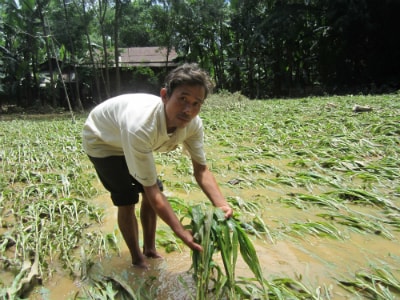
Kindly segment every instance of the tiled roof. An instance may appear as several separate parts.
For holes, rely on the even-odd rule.
[[[120,59],[119,63],[121,67],[138,66],[152,66],[156,67],[165,66],[167,59],[167,49],[158,47],[133,47],[129,48],[121,48]],[[174,50],[171,50],[168,56],[168,65],[171,66],[178,65],[172,61],[179,56],[177,54]]]

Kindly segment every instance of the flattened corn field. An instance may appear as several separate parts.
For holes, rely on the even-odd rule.
[[[224,193],[235,210],[235,218],[254,244],[265,282],[258,286],[249,266],[238,259],[239,270],[228,269],[236,276],[230,279],[231,296],[242,299],[400,299],[400,94],[373,96],[343,96],[296,99],[252,101],[237,94],[216,94],[206,101],[201,113],[205,128],[205,143],[208,161]],[[0,299],[139,299],[172,298],[177,291],[160,291],[160,280],[154,272],[126,275],[125,271],[106,274],[99,264],[111,258],[126,259],[122,238],[115,226],[105,226],[108,208],[95,200],[107,197],[81,147],[81,131],[86,115],[75,115],[74,122],[68,113],[53,115],[0,115]],[[187,209],[201,203],[205,211],[207,200],[200,192],[191,175],[190,161],[178,150],[167,154],[155,154],[158,169],[173,207],[184,223],[190,224]],[[169,260],[187,260],[181,274],[192,274],[190,252],[161,221],[157,233],[157,246],[164,254],[167,273]],[[212,283],[206,291],[192,292],[198,288],[189,275],[180,279],[179,289],[188,291],[182,299],[212,299],[225,294],[217,289],[227,277],[222,274],[209,274]],[[61,277],[73,282],[73,287],[63,295],[56,283]],[[372,107],[370,112],[353,112],[354,105]],[[213,264],[223,264],[217,258]],[[133,269],[127,263],[126,270]]]

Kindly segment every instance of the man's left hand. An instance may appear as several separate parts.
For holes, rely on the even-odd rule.
[[[233,209],[228,205],[224,205],[219,207],[225,214],[225,218],[228,219],[233,215]]]

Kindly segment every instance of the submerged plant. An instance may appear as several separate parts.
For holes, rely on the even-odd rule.
[[[367,216],[363,214],[352,211],[347,214],[335,213],[324,213],[318,214],[319,216],[330,220],[335,221],[340,224],[345,225],[357,232],[364,233],[371,233],[376,235],[380,235],[388,239],[394,239],[393,234],[382,224],[378,218],[371,216]]]
[[[370,299],[384,300],[397,299],[396,295],[400,293],[400,279],[393,274],[393,272],[386,267],[372,266],[369,269],[356,272],[354,281],[350,279],[346,280],[338,280],[341,286],[352,293]]]
[[[300,223],[297,222],[290,224],[291,231],[301,236],[302,236],[303,233],[307,233],[313,235],[321,237],[327,237],[335,239],[344,239],[346,238],[340,230],[332,224],[327,222],[312,222]]]

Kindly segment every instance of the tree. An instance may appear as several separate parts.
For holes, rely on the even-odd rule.
[[[121,87],[120,77],[119,58],[119,28],[120,30],[119,21],[120,20],[122,13],[122,1],[120,0],[115,0],[115,5],[114,24],[114,59],[115,63],[116,83],[116,94],[119,94]]]
[[[164,47],[167,49],[167,58],[164,73],[167,73],[167,70],[169,62],[169,55],[174,47],[175,28],[175,14],[171,4],[167,1],[156,1],[157,5],[152,6],[150,9],[150,16],[153,21],[150,30],[154,32],[153,37],[152,44]],[[160,3],[160,5],[157,4]]]
[[[251,98],[264,98],[272,96],[287,96],[306,95],[317,91],[314,86],[331,93],[380,91],[377,87],[385,85],[389,88],[399,88],[400,42],[395,29],[400,26],[400,19],[396,17],[400,11],[400,2],[396,0],[384,0],[379,3],[375,0],[348,1],[308,0],[250,0],[246,1],[202,0],[118,0],[112,1],[104,0],[38,0],[0,0],[1,27],[0,38],[0,90],[14,96],[18,105],[26,106],[42,96],[39,92],[39,65],[61,54],[60,49],[65,49],[66,57],[75,65],[88,64],[92,69],[88,73],[90,82],[94,81],[99,100],[119,92],[119,54],[121,48],[143,46],[161,46],[178,52],[182,61],[196,62],[209,71],[215,81],[217,89],[240,92]],[[110,85],[110,68],[116,66],[116,85]],[[77,84],[74,91],[79,100],[79,89]],[[52,104],[56,104],[53,97]]]
[[[381,84],[389,82],[398,77],[398,69],[400,65],[400,43],[395,32],[400,23],[397,16],[400,11],[400,5],[399,1],[390,0],[379,2],[373,0],[351,1],[340,0],[335,2],[329,1],[321,1],[321,19],[327,28],[326,33],[319,40],[320,48],[318,68],[323,82],[335,92],[363,87],[367,87],[371,84]]]
[[[161,44],[169,49],[175,48],[184,60],[198,62],[201,66],[212,74],[220,87],[224,86],[225,78],[224,67],[225,53],[222,47],[227,43],[225,39],[230,37],[228,33],[229,27],[228,20],[229,16],[227,2],[222,0],[214,1],[205,0],[177,1],[166,1],[157,1],[160,5],[153,8],[152,14],[155,25],[155,31],[159,34],[155,37]]]
[[[95,84],[96,92],[98,101],[101,102],[102,98],[101,94],[100,79],[99,69],[96,62],[94,50],[96,47],[95,43],[92,43],[90,32],[90,25],[92,21],[93,17],[93,13],[87,11],[87,4],[86,0],[76,0],[75,5],[81,11],[80,18],[85,37],[86,37],[87,52],[89,55],[89,65],[91,66],[92,74]]]
[[[3,44],[3,60],[5,73],[4,78],[7,83],[9,93],[15,96],[17,106],[25,107],[34,103],[38,95],[38,85],[39,81],[38,74],[38,61],[42,58],[42,53],[39,49],[39,45],[42,40],[42,36],[35,34],[40,31],[35,1],[29,0],[18,2],[11,0],[2,0],[1,6],[3,19],[3,35],[4,39]]]
[[[103,61],[101,62],[104,67],[104,75],[105,77],[104,82],[104,86],[107,99],[110,97],[110,81],[109,70],[110,64],[108,50],[108,43],[111,42],[111,32],[109,36],[106,29],[107,25],[106,20],[107,22],[107,14],[109,10],[109,4],[108,0],[90,0],[91,6],[93,10],[96,19],[99,25],[99,29],[102,45]]]
[[[62,1],[64,12],[64,16],[66,28],[66,32],[68,39],[68,44],[70,47],[70,51],[72,58],[72,63],[75,76],[75,93],[76,97],[75,99],[77,106],[78,110],[83,113],[83,107],[80,96],[80,78],[78,70],[76,66],[78,62],[77,56],[80,54],[76,53],[76,48],[73,41],[72,36],[70,29],[72,27],[72,23],[70,21],[70,16],[69,11],[67,8],[67,4],[66,0]]]

